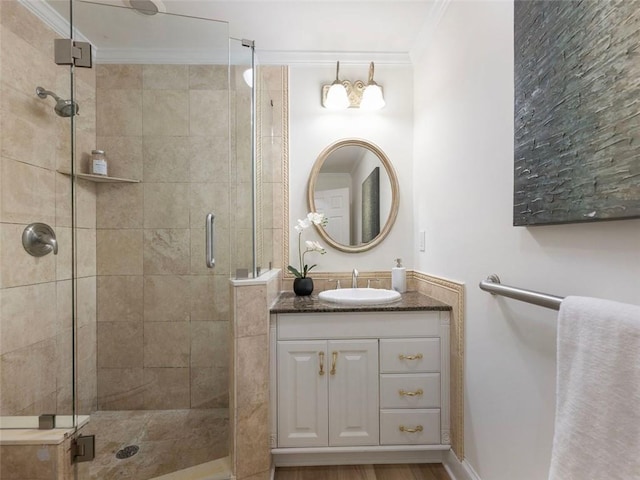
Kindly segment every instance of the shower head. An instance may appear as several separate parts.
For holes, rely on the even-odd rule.
[[[36,92],[39,98],[45,99],[49,96],[53,97],[56,101],[55,110],[56,114],[62,117],[70,117],[74,115],[77,115],[79,111],[79,107],[77,103],[70,100],[65,100],[61,98],[53,92],[46,90],[42,87],[37,87]]]
[[[166,8],[161,0],[126,0],[125,3],[129,5],[132,9],[141,14],[150,16],[155,15],[160,12],[166,12]]]

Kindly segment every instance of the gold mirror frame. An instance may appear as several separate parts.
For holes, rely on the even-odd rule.
[[[323,150],[318,157],[314,165],[310,175],[307,187],[307,198],[309,211],[316,212],[315,206],[314,193],[318,175],[325,161],[333,152],[342,147],[349,146],[358,146],[367,149],[375,154],[379,159],[387,172],[391,185],[392,203],[387,221],[378,235],[371,241],[365,244],[355,246],[345,245],[337,242],[328,235],[324,228],[320,226],[315,226],[323,240],[334,248],[341,251],[351,253],[358,253],[367,251],[373,248],[382,242],[388,235],[396,219],[399,208],[399,186],[396,173],[390,161],[384,152],[376,145],[366,140],[354,138],[349,138],[334,142]]]

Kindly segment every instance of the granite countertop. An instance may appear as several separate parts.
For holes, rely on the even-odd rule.
[[[397,311],[451,311],[453,307],[418,292],[413,291],[402,294],[401,299],[391,303],[376,305],[365,305],[361,306],[353,305],[343,305],[331,302],[321,301],[315,293],[310,296],[297,296],[292,292],[282,292],[271,307],[270,313],[308,313],[331,312],[374,312]]]

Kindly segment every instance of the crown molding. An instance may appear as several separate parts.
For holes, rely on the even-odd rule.
[[[264,65],[334,65],[337,59],[345,65],[368,63],[372,61],[379,65],[411,65],[415,50],[421,47],[416,47],[410,52],[342,52],[320,51],[261,51],[258,47],[257,52],[258,63]],[[214,51],[191,51],[187,52],[171,49],[159,49],[155,50],[128,48],[122,49],[97,48],[94,46],[94,57],[97,63],[134,63],[149,64],[153,63],[180,64],[227,63],[229,59],[228,52]],[[69,21],[43,0],[18,0],[19,3],[32,13],[61,37],[69,38],[71,30]],[[424,46],[443,16],[451,0],[436,0],[432,7],[415,44],[419,46]],[[74,39],[90,42],[90,40],[79,31],[74,28]]]
[[[46,25],[51,28],[54,32],[63,37],[70,38],[70,24],[64,17],[44,1],[22,0],[18,0],[18,3],[25,7],[29,11],[42,21]]]
[[[259,49],[259,44],[258,42],[257,55],[258,63],[262,65],[289,65],[302,64],[325,65],[334,65],[338,59],[343,65],[354,64],[360,65],[364,63],[368,64],[373,61],[378,65],[411,65],[411,60],[408,52],[338,52],[316,51],[263,51]]]
[[[71,26],[68,20],[47,3],[42,0],[18,0],[18,3],[23,6],[57,34],[64,38],[70,38],[71,34]],[[74,39],[90,43],[89,39],[76,29],[73,36]],[[92,45],[94,56],[96,52],[95,46]]]

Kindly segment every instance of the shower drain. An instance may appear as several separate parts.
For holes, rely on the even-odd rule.
[[[116,458],[119,459],[124,459],[129,458],[135,455],[139,450],[139,446],[135,445],[129,445],[120,450],[116,453]]]

